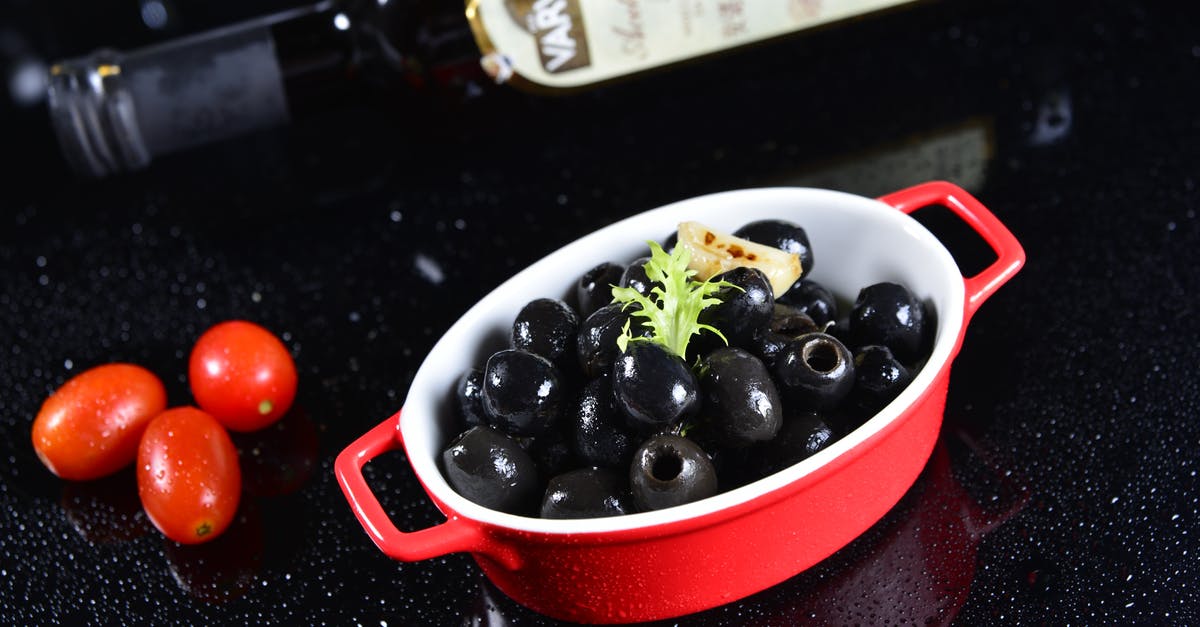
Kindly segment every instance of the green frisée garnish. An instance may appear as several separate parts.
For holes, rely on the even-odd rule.
[[[648,241],[652,256],[644,266],[647,276],[655,284],[648,297],[629,287],[612,287],[613,302],[623,303],[623,310],[634,304],[639,307],[630,315],[645,318],[644,324],[652,330],[650,337],[633,337],[628,319],[625,323],[622,334],[616,342],[623,353],[630,341],[651,341],[684,359],[690,338],[702,331],[712,332],[728,344],[724,335],[715,327],[699,322],[699,314],[705,307],[721,303],[721,299],[711,296],[724,286],[738,287],[726,281],[697,281],[692,278],[697,272],[688,268],[690,253],[686,247],[676,246],[671,253],[666,253],[657,242]]]

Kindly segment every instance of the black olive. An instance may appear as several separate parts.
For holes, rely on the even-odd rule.
[[[820,332],[804,334],[789,342],[777,358],[775,366],[776,379],[785,398],[798,409],[828,410],[837,406],[850,392],[854,383],[854,367],[850,351],[833,336]]]
[[[546,477],[553,476],[579,466],[578,462],[574,454],[567,428],[561,419],[543,432],[532,439],[527,449],[534,461],[541,476]]]
[[[838,309],[835,297],[829,290],[819,283],[809,279],[802,279],[794,284],[789,290],[779,297],[778,301],[792,306],[806,314],[818,325],[824,325],[838,318]]]
[[[559,415],[563,401],[563,388],[557,369],[544,357],[519,349],[507,349],[495,353],[488,359],[484,370],[483,407],[490,417],[489,423],[512,436],[533,436],[545,431]]]
[[[584,468],[566,472],[552,478],[549,482],[541,504],[541,517],[554,519],[572,519],[616,516],[633,512],[625,479],[614,470],[602,468]]]
[[[629,264],[622,275],[619,286],[632,288],[636,291],[644,296],[649,296],[654,283],[651,281],[646,273],[644,266],[651,258],[647,256],[638,258]]]
[[[733,235],[758,243],[780,249],[787,253],[797,254],[800,259],[802,273],[801,278],[810,273],[814,263],[813,253],[806,233],[803,228],[792,223],[780,220],[762,220],[749,223],[736,230]]]
[[[711,462],[701,447],[686,438],[670,433],[651,437],[636,450],[630,470],[630,486],[635,506],[642,511],[657,510],[698,500],[716,494],[718,486],[716,474]]]
[[[912,375],[908,369],[896,359],[891,350],[884,346],[869,345],[860,348],[854,353],[855,375],[855,382],[850,398],[859,415],[864,418],[874,415],[895,398],[912,381]]]
[[[809,411],[791,412],[785,416],[779,433],[771,440],[755,447],[749,456],[759,477],[764,477],[789,467],[825,448],[835,440],[834,431],[823,417],[818,413]]]
[[[513,514],[528,514],[536,505],[541,489],[535,464],[529,454],[512,439],[487,426],[476,426],[465,431],[452,441],[442,453],[442,462],[448,482],[462,496],[485,507]]]
[[[877,344],[886,346],[891,349],[896,357],[905,363],[912,363],[920,358],[924,349],[926,328],[924,305],[905,287],[896,283],[882,282],[863,288],[858,295],[849,318],[849,329],[852,342],[855,347]]]
[[[771,439],[779,430],[782,418],[782,405],[778,391],[767,369],[761,360],[742,349],[727,347],[711,352],[700,366],[700,382],[705,421],[724,446],[741,447]]]
[[[738,267],[712,277],[711,281],[726,281],[737,287],[724,286],[712,295],[721,301],[702,310],[697,318],[700,323],[711,325],[721,331],[729,345],[747,347],[751,345],[755,332],[770,321],[774,308],[774,296],[768,279],[764,273],[756,268]],[[689,355],[703,355],[726,344],[717,336],[707,331],[692,338],[695,352],[689,351]]]
[[[646,336],[650,330],[641,323],[642,317],[630,315],[630,311],[635,310],[636,305],[623,312],[621,303],[612,303],[599,309],[581,323],[577,337],[576,351],[579,364],[585,376],[589,378],[610,374],[613,362],[619,352],[617,338],[621,336],[626,322],[630,322],[631,334],[635,336]]]
[[[590,381],[579,394],[574,405],[564,417],[568,422],[570,434],[569,441],[576,456],[584,465],[618,468],[626,468],[631,461],[633,453],[640,441],[626,426],[624,414],[617,408],[610,377],[606,375]]]
[[[456,404],[460,416],[466,427],[484,425],[488,424],[487,416],[482,403],[483,372],[476,368],[472,368],[461,377],[456,387]]]
[[[765,364],[769,370],[773,371],[778,356],[789,341],[803,334],[821,330],[811,318],[794,307],[776,302],[770,322],[765,326],[757,329],[747,348]]]
[[[546,298],[531,301],[523,307],[514,320],[511,335],[513,347],[540,355],[561,367],[565,365],[573,366],[576,336],[580,321],[578,314],[563,301]]]
[[[581,277],[576,286],[576,294],[580,316],[586,318],[600,308],[612,302],[611,287],[620,283],[625,267],[619,264],[608,262],[604,262],[591,269]]]
[[[698,382],[692,372],[682,359],[657,344],[647,341],[631,341],[624,353],[619,353],[613,365],[612,384],[617,405],[625,415],[629,427],[638,432],[647,433],[678,422],[695,414],[699,408]]]

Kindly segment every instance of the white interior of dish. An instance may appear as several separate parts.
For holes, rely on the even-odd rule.
[[[438,341],[418,371],[403,406],[401,428],[413,469],[429,490],[463,516],[521,530],[551,533],[584,533],[636,528],[671,522],[709,513],[759,496],[797,480],[849,450],[899,416],[927,388],[950,357],[962,323],[964,283],[956,264],[941,243],[914,219],[879,201],[840,192],[802,188],[768,188],[725,192],[684,200],[622,220],[565,246],[506,281],[469,310]],[[703,500],[664,510],[615,517],[578,520],[550,520],[511,515],[484,508],[456,494],[438,468],[442,449],[459,429],[452,407],[453,391],[460,376],[471,367],[481,367],[489,353],[503,347],[516,313],[530,300],[541,297],[564,298],[582,274],[604,260],[626,263],[647,252],[646,240],[663,241],[681,221],[694,220],[729,233],[748,221],[770,218],[792,221],[806,229],[815,255],[811,277],[825,285],[841,300],[853,300],[860,288],[879,281],[893,281],[905,285],[935,311],[936,337],[931,357],[912,383],[897,399],[864,425],[817,454],[785,470],[742,487]]]

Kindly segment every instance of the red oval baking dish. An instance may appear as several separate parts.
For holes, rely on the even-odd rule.
[[[402,410],[361,436],[337,457],[334,472],[357,518],[380,549],[395,560],[416,561],[454,552],[470,552],[491,582],[518,602],[553,618],[589,623],[635,622],[680,616],[734,601],[792,577],[846,545],[880,519],[912,485],[928,459],[940,431],[951,364],[961,345],[968,321],[981,304],[1020,269],[1026,257],[1019,243],[991,212],[962,189],[946,182],[931,182],[874,199],[833,191],[802,188],[751,189],[719,193],[681,201],[622,220],[563,247],[511,278],[466,312],[435,345],[415,376]],[[486,509],[458,495],[445,480],[436,461],[458,427],[449,402],[460,374],[483,362],[524,304],[538,297],[565,297],[578,277],[601,261],[628,261],[644,253],[645,240],[665,237],[682,221],[693,220],[728,232],[747,222],[766,218],[785,219],[805,227],[817,256],[810,276],[844,298],[866,285],[883,280],[904,283],[936,313],[936,334],[931,356],[908,388],[871,420],[818,453],[771,476],[700,501],[658,511],[597,519],[551,520],[512,515]],[[447,520],[427,529],[404,533],[395,527],[362,477],[362,466],[383,453],[402,448],[425,491]],[[992,247],[998,258],[979,274],[965,279],[946,248],[908,213],[931,204],[947,207]]]

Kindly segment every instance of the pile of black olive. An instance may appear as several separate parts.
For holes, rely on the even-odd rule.
[[[863,287],[847,313],[825,287],[805,277],[813,266],[812,249],[801,226],[771,219],[745,225],[733,235],[800,255],[804,275],[777,300],[762,271],[741,266],[713,278],[732,283],[715,294],[722,302],[702,310],[700,322],[719,328],[729,344],[708,331],[692,337],[686,361],[653,342],[632,341],[622,353],[616,341],[628,321],[635,335],[645,332],[630,309],[611,301],[611,285],[632,287],[647,295],[651,287],[640,258],[627,265],[603,262],[578,279],[574,305],[545,297],[526,304],[513,322],[510,347],[492,354],[482,367],[463,374],[454,395],[463,430],[442,452],[442,469],[453,488],[468,499],[497,511],[550,518],[588,518],[655,510],[701,499],[775,473],[821,450],[868,419],[900,393],[929,355],[933,325],[925,306],[904,286],[885,282]]]

